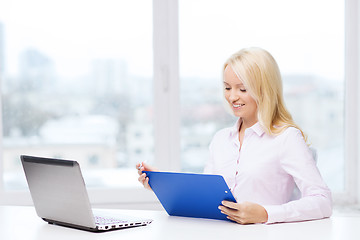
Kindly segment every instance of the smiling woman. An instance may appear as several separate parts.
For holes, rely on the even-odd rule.
[[[24,189],[18,155],[27,153],[84,159],[91,167],[91,185],[107,190],[110,185],[131,184],[131,181],[115,180],[122,176],[129,176],[133,172],[112,173],[134,167],[132,162],[146,161],[158,161],[174,170],[201,172],[208,157],[209,142],[216,131],[226,126],[231,126],[236,120],[224,111],[222,94],[221,67],[225,59],[233,52],[244,47],[259,46],[271,52],[281,66],[284,95],[288,108],[297,124],[308,134],[309,142],[317,151],[319,169],[330,188],[348,200],[347,193],[355,193],[356,186],[350,182],[357,175],[355,165],[357,152],[357,94],[350,95],[357,89],[357,51],[358,39],[357,0],[316,1],[259,0],[249,1],[227,0],[211,1],[201,0],[195,1],[139,0],[127,2],[113,0],[95,1],[28,1],[12,0],[0,2],[0,68],[2,107],[2,155],[0,171],[0,179],[7,189]],[[61,140],[70,132],[73,140],[83,140],[85,136],[73,137],[86,127],[91,128],[89,139],[108,139],[100,146],[81,144],[68,146]],[[100,134],[104,124],[92,121],[101,115],[117,133]],[[57,142],[47,143],[50,128],[64,134]],[[111,184],[100,169],[108,163],[112,164]],[[110,192],[108,196],[115,201],[116,194]],[[72,147],[65,155],[64,148]]]
[[[233,124],[236,120],[224,111],[221,93],[221,67],[225,59],[235,51],[247,47],[257,46],[267,50],[274,56],[280,66],[283,83],[283,93],[287,108],[295,121],[307,135],[309,144],[317,149],[319,169],[331,189],[337,192],[343,192],[345,188],[344,125],[345,116],[344,111],[344,58],[345,54],[344,35],[344,12],[345,0],[333,1],[291,1],[281,0],[269,1],[263,0],[247,1],[226,0],[222,1],[179,1],[180,57],[181,99],[182,123],[181,127],[182,141],[182,170],[201,172],[208,157],[208,147],[210,139],[217,130]],[[239,76],[240,80],[245,81],[245,77]]]
[[[324,218],[330,216],[332,212],[332,200],[330,191],[321,177],[313,157],[300,128],[296,126],[284,104],[282,93],[282,82],[277,63],[268,52],[260,48],[245,48],[230,56],[224,66],[224,81],[231,87],[225,89],[225,96],[233,110],[233,114],[239,119],[233,127],[218,130],[210,144],[210,157],[205,167],[204,173],[219,174],[223,176],[236,199],[236,203],[224,201],[219,208],[230,219],[241,224],[254,223],[266,223],[299,221]],[[301,190],[301,199],[291,200],[295,184]],[[240,91],[245,86],[246,92]]]
[[[227,60],[224,67],[225,97],[232,108],[234,114],[238,119],[234,126],[221,129],[214,136],[209,147],[209,157],[203,173],[221,175],[224,179],[235,198],[236,202],[223,201],[219,208],[229,219],[241,224],[286,222],[303,221],[330,217],[332,213],[332,201],[331,192],[323,180],[319,172],[310,149],[307,144],[300,128],[295,125],[290,114],[285,107],[282,95],[281,77],[279,71],[277,64],[271,55],[265,50],[258,48],[246,48],[235,53]],[[149,185],[153,166],[137,164],[139,180],[146,188],[151,189]],[[296,185],[302,194],[298,200],[291,198]],[[264,107],[269,107],[268,101],[272,101],[271,107],[264,111]]]

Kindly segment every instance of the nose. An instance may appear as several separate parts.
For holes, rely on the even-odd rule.
[[[229,94],[229,98],[228,98],[230,102],[234,102],[238,100],[239,98],[239,96],[237,92],[233,90],[231,90]]]

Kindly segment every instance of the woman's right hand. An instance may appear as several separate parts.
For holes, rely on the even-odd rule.
[[[139,176],[138,180],[146,189],[151,190],[152,190],[149,184],[149,178],[145,175],[147,174],[142,172],[145,171],[157,171],[157,169],[143,162],[140,164],[141,163],[136,164],[136,167],[138,171]]]

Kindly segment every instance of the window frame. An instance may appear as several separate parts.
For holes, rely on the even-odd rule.
[[[345,0],[345,64],[345,95],[344,103],[345,107],[344,126],[345,133],[344,154],[345,168],[344,172],[345,180],[344,192],[333,194],[334,202],[337,205],[341,205],[358,204],[360,197],[360,186],[359,184],[360,178],[357,174],[360,172],[359,157],[360,150],[358,150],[360,133],[358,125],[359,119],[359,108],[360,98],[358,93],[359,91],[359,86],[358,81],[360,80],[359,71],[359,36],[360,28],[358,15],[360,11],[358,1],[354,0]]]
[[[153,69],[154,73],[153,77],[154,111],[154,131],[155,153],[155,165],[162,166],[162,168],[176,171],[180,169],[180,138],[179,140],[180,116],[176,108],[180,103],[179,98],[178,55],[178,0],[169,1],[165,0],[153,0]],[[88,189],[90,200],[93,205],[102,206],[128,206],[133,207],[150,206],[157,206],[158,202],[154,194],[149,191],[143,189],[139,183],[139,187],[131,188]],[[7,191],[4,187],[4,171],[2,158],[0,160],[0,205],[32,205],[31,197],[28,190],[18,191]],[[2,117],[2,105],[0,105],[0,151],[3,152]]]
[[[179,60],[178,0],[153,0],[153,56],[154,76],[153,80],[154,108],[154,131],[155,153],[155,164],[163,169],[177,171],[181,170],[180,145],[180,104]],[[358,128],[360,105],[360,97],[358,93],[360,89],[359,79],[359,37],[360,27],[359,20],[360,6],[356,0],[345,0],[345,100],[345,119],[344,123],[345,139],[345,167],[344,171],[345,179],[344,191],[333,194],[335,205],[356,204],[360,198],[360,175],[360,165],[357,160],[360,155],[359,140],[360,133]],[[158,205],[156,198],[152,193],[139,186],[138,188],[116,189],[89,189],[89,193],[92,204],[96,206],[123,206],[137,208],[147,208]],[[32,205],[31,197],[28,191],[5,191],[4,186],[3,162],[0,158],[0,205]],[[2,110],[0,105],[0,151],[3,152],[2,135]]]

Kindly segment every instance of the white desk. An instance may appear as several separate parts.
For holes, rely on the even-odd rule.
[[[339,240],[360,239],[360,215],[342,214],[336,213],[329,219],[295,223],[286,223],[267,225],[260,224],[252,225],[241,225],[225,221],[177,217],[170,217],[163,211],[114,210],[109,210],[123,214],[151,218],[154,220],[150,225],[139,227],[100,233],[95,233],[48,224],[42,220],[37,216],[33,207],[0,206],[0,240],[70,240],[74,239],[79,240],[103,239],[132,240],[140,239],[145,240],[170,240],[177,239],[181,240],[200,239],[241,239],[245,240],[258,239],[278,239],[294,240],[298,239],[305,240],[320,240],[324,239],[329,240]]]

